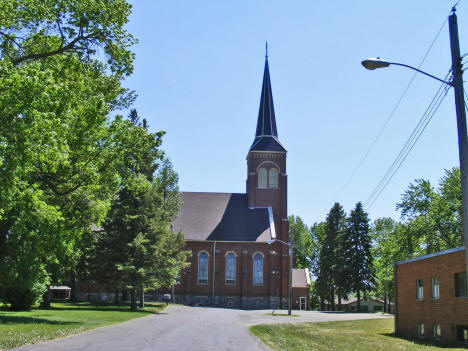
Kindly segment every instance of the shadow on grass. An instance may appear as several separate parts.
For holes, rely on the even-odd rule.
[[[92,304],[88,303],[71,303],[64,306],[56,306],[52,305],[50,308],[41,308],[41,310],[62,311],[98,311],[105,312],[109,311],[120,312],[131,312],[129,305],[117,305],[101,303]],[[149,314],[158,313],[153,311],[147,310],[146,308],[160,307],[164,304],[153,303],[146,303],[144,308],[142,309],[139,308],[136,312],[147,313]]]
[[[40,318],[33,317],[17,316],[10,316],[0,315],[0,325],[15,324],[38,324],[61,325],[78,325],[81,323],[77,322],[57,321]]]
[[[435,347],[447,349],[462,348],[468,349],[468,345],[466,345],[455,343],[448,343],[440,341],[421,339],[406,337],[392,333],[379,333],[379,335],[380,335],[397,339],[404,340],[420,345],[427,346],[435,346]]]

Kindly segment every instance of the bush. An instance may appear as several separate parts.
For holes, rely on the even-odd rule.
[[[33,262],[28,262],[28,260],[23,260],[14,267],[10,266],[11,262],[5,262],[0,269],[0,297],[1,301],[8,305],[11,310],[27,310],[40,300],[45,291],[47,290],[48,278],[44,265]]]

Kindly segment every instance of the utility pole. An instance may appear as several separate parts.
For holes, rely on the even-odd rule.
[[[292,300],[292,282],[293,262],[293,232],[291,228],[290,230],[289,249],[289,284],[288,305],[288,315],[291,316]]]
[[[451,50],[453,78],[452,84],[454,88],[458,135],[460,170],[462,198],[462,228],[464,235],[466,273],[468,274],[468,193],[467,183],[468,179],[468,146],[467,133],[466,114],[464,98],[462,58],[460,56],[460,51],[456,11],[454,6],[452,13],[449,17],[449,26]]]
[[[389,313],[389,312],[391,309],[389,307],[388,290],[388,277],[387,270],[388,264],[386,260],[385,267],[385,297],[384,312]]]

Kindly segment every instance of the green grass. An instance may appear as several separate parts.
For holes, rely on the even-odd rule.
[[[28,344],[35,343],[39,341],[53,339],[79,333],[88,330],[122,322],[132,319],[149,315],[153,313],[157,313],[165,308],[165,304],[159,303],[145,303],[145,308],[141,309],[137,312],[131,312],[128,306],[122,305],[119,306],[107,304],[92,304],[84,302],[82,303],[52,303],[51,309],[44,309],[34,308],[29,311],[16,312],[8,310],[0,305],[0,349],[6,349]]]
[[[333,351],[337,350],[342,351],[432,351],[445,349],[456,350],[467,350],[462,348],[442,346],[437,346],[422,342],[395,337],[393,333],[393,319],[374,319],[369,320],[310,323],[279,324],[271,325],[257,325],[250,328],[251,333],[258,337],[259,339],[273,350],[290,351]]]

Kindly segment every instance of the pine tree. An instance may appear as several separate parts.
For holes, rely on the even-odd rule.
[[[348,221],[347,235],[350,243],[351,249],[349,253],[349,262],[351,269],[351,289],[356,292],[357,298],[357,309],[360,310],[361,291],[366,295],[369,290],[371,290],[375,282],[372,252],[371,251],[371,236],[369,232],[369,221],[367,213],[363,210],[362,203],[358,202],[354,210],[350,214]]]
[[[97,254],[105,265],[99,270],[102,280],[111,282],[117,288],[123,287],[129,289],[131,296],[131,309],[136,310],[137,291],[141,297],[145,289],[171,285],[178,272],[186,266],[186,253],[181,250],[184,244],[182,233],[171,233],[171,222],[177,214],[181,204],[177,184],[178,178],[168,159],[164,159],[159,147],[163,133],[149,133],[145,127],[141,125],[135,111],[130,117],[130,121],[116,120],[118,143],[126,146],[120,173],[122,184],[114,199],[97,244]]]
[[[317,291],[319,295],[326,298],[331,306],[332,310],[335,310],[335,301],[334,301],[336,289],[339,284],[339,277],[337,267],[337,261],[335,253],[339,237],[345,229],[345,213],[342,207],[339,203],[335,203],[326,218],[325,232],[325,236],[320,250],[318,266]]]

